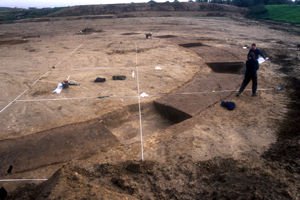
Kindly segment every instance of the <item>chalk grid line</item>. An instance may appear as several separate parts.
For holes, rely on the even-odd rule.
[[[59,98],[39,99],[19,99],[15,101],[18,102],[33,102],[52,101],[57,101],[76,100],[84,100],[88,99],[95,100],[101,100],[109,98],[137,98],[141,95],[125,95],[121,96],[117,95],[113,95],[109,96],[104,96],[84,97],[77,97],[63,98]],[[162,95],[188,95],[207,94],[225,93],[228,92],[238,92],[238,90],[235,90],[231,89],[233,90],[229,90],[203,91],[187,92],[181,93],[162,93],[152,94],[148,94],[148,96],[141,98],[159,97]],[[257,89],[257,91],[274,91],[277,89],[273,88],[264,88],[260,89]],[[245,91],[250,91],[253,89],[245,89]]]
[[[138,62],[138,47],[135,41],[136,57],[135,56],[136,65],[136,75],[137,91],[138,99],[139,115],[139,119],[140,135],[141,151],[141,160],[144,161],[144,153],[143,136],[143,130],[142,121],[141,104],[140,87],[139,81],[139,77]]]
[[[28,89],[26,89],[18,95],[15,99],[8,103],[5,107],[0,110],[0,114],[1,113],[3,112],[15,102],[19,99],[28,91],[29,91],[29,87]],[[54,65],[55,67],[59,65],[63,62],[68,58],[80,48],[82,47],[83,43],[82,43],[76,47],[71,53],[66,56],[61,60],[59,61]],[[43,74],[31,84],[31,88],[32,87],[42,78],[52,71],[50,70],[49,70]]]

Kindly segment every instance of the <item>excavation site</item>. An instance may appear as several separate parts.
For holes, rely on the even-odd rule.
[[[204,11],[135,11],[121,12],[116,5],[117,12],[107,11],[94,16],[83,14],[73,17],[67,13],[76,13],[80,7],[71,7],[46,18],[0,23],[0,189],[0,199],[62,199],[67,200],[82,199],[166,199],[271,199],[300,199],[299,116],[299,65],[300,53],[296,46],[300,39],[300,26],[256,21],[243,16],[244,9],[232,6],[212,7]],[[248,53],[253,42],[269,58],[261,63],[257,72],[258,82],[257,96],[252,96],[251,82],[240,96],[236,96],[244,78]],[[234,107],[225,107],[229,101]]]

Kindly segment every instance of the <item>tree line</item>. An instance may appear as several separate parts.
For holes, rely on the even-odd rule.
[[[214,3],[229,4],[238,6],[243,7],[248,7],[256,5],[265,4],[265,5],[270,4],[291,4],[300,5],[300,0],[264,0],[193,0],[195,1],[191,0],[188,2],[201,2]]]

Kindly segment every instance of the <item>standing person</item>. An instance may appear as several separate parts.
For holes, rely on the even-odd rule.
[[[251,79],[252,81],[252,97],[257,96],[257,92],[256,94],[257,88],[257,71],[259,68],[259,64],[256,58],[256,56],[254,52],[250,52],[248,56],[248,60],[246,62],[246,70],[245,74],[244,79],[238,92],[236,95],[238,97],[244,90],[250,81]]]
[[[262,51],[257,48],[255,43],[254,42],[251,46],[251,47],[248,53],[247,57],[249,57],[250,53],[254,53],[255,55],[255,57],[256,61],[259,57],[260,56],[264,58],[265,59],[267,59],[267,57],[261,52]]]

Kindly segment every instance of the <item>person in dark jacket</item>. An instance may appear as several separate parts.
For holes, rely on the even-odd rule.
[[[257,48],[255,43],[254,42],[251,46],[251,47],[248,53],[247,57],[249,57],[250,53],[254,53],[255,55],[255,56],[256,61],[259,57],[260,56],[264,58],[264,59],[268,58],[261,52],[261,50]]]
[[[256,92],[257,90],[257,71],[259,68],[259,64],[256,58],[256,56],[254,52],[250,52],[249,57],[248,55],[248,59],[246,62],[246,70],[245,74],[244,79],[238,92],[236,96],[240,96],[240,95],[244,90],[250,81],[251,79],[252,81],[252,96],[257,96]]]

